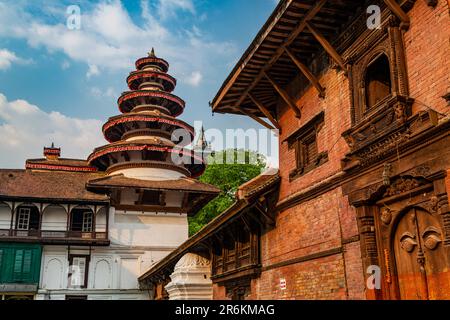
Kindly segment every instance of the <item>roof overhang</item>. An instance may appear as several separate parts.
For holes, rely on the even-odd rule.
[[[326,89],[320,85],[320,75],[326,68],[335,66],[347,72],[347,61],[340,56],[343,50],[362,30],[353,30],[357,19],[367,19],[367,5],[378,4],[384,12],[387,8],[402,18],[403,10],[409,10],[415,1],[409,0],[399,0],[400,6],[393,0],[356,1],[352,0],[282,0],[227,78],[211,103],[213,112],[246,115],[261,123],[257,118],[262,117],[268,118],[276,128],[278,124],[271,117],[275,118],[275,109],[280,98],[294,109],[298,108],[295,104],[295,99],[291,99],[286,89],[294,80],[316,87],[319,95],[323,97]],[[294,110],[299,117],[301,110]],[[353,32],[348,33],[349,27]]]
[[[271,193],[277,190],[280,179],[278,172],[267,174],[263,174],[239,187],[237,194],[237,201],[198,232],[166,257],[155,265],[138,279],[145,288],[145,284],[158,282],[171,274],[176,264],[183,255],[190,252],[201,252],[208,244],[209,239],[235,221],[241,216],[253,208],[257,203],[256,199],[262,195]]]

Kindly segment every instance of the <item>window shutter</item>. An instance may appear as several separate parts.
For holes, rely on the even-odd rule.
[[[13,278],[16,278],[16,276],[19,276],[19,278],[22,271],[23,256],[24,250],[16,250],[15,254],[14,265],[14,271],[15,277]]]
[[[30,250],[24,250],[23,264],[22,271],[24,275],[28,275],[31,273],[32,265],[32,251]]]
[[[74,257],[72,262],[71,271],[71,277],[70,282],[71,286],[79,286],[83,287],[85,283],[86,263],[86,258],[84,257]]]
[[[317,157],[317,152],[318,154],[317,148],[317,144],[316,139],[314,139],[308,143],[307,148],[307,163],[309,164],[313,162]]]

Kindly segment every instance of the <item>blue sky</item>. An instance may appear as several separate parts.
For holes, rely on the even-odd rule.
[[[133,70],[135,60],[145,55],[154,46],[157,55],[166,59],[171,65],[170,73],[179,80],[175,93],[187,102],[187,108],[181,118],[192,124],[196,121],[203,121],[205,128],[216,128],[223,131],[228,128],[261,128],[257,123],[242,116],[218,115],[212,116],[208,105],[224,80],[276,6],[277,0],[106,0],[102,1],[0,0],[0,168],[23,168],[25,159],[41,157],[43,146],[54,142],[62,147],[64,157],[86,157],[94,147],[105,144],[100,129],[106,118],[119,114],[116,101],[119,95],[127,89],[125,80],[129,72]],[[78,5],[81,10],[81,30],[69,30],[66,25],[67,15],[66,10],[69,5]]]

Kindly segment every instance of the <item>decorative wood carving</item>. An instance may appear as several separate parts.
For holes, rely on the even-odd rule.
[[[434,111],[430,110],[419,113],[411,117],[404,123],[392,120],[394,111],[386,108],[386,113],[380,113],[376,119],[379,119],[379,123],[375,124],[365,122],[347,131],[343,135],[351,149],[351,150],[342,161],[343,169],[347,171],[356,167],[361,168],[383,160],[391,154],[398,153],[401,147],[407,143],[418,134],[432,127],[436,126],[437,121],[435,121],[436,116]],[[391,115],[391,117],[383,118],[386,114]],[[382,124],[387,125],[384,128]]]
[[[351,152],[343,163],[344,169],[349,169],[359,165],[366,166],[384,157],[386,153],[394,149],[401,143],[408,139],[408,121],[411,116],[411,108],[414,100],[409,97],[404,49],[403,44],[402,33],[398,25],[398,19],[391,14],[385,20],[382,30],[372,32],[365,38],[359,40],[346,51],[347,61],[351,64],[350,81],[350,87],[352,91],[351,107],[352,117],[352,128],[344,133],[343,136],[349,145]],[[386,57],[389,62],[390,78],[390,94],[374,105],[368,106],[366,82],[366,72],[371,64],[380,57]]]
[[[447,291],[428,281],[437,276],[443,277],[442,281],[450,281],[444,270],[449,262],[449,254],[450,217],[447,192],[445,186],[445,171],[430,174],[430,166],[422,164],[390,179],[391,183],[387,185],[382,182],[376,183],[367,189],[365,198],[357,197],[349,198],[357,208],[358,225],[361,239],[361,249],[364,268],[373,265],[383,265],[383,275],[385,279],[385,283],[380,291],[375,290],[375,298],[396,299],[418,297],[424,299],[449,296]],[[415,285],[409,285],[410,281]]]
[[[232,300],[245,300],[245,299],[251,292],[251,278],[244,278],[242,279],[236,280],[228,282],[225,284],[226,290],[226,295]]]
[[[384,197],[388,197],[397,195],[414,189],[418,187],[423,184],[422,182],[417,179],[413,178],[406,178],[400,177],[402,178],[398,179],[392,184],[388,187],[384,194]]]

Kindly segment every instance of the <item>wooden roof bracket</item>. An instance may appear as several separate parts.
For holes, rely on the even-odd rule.
[[[281,46],[287,46],[291,44],[298,36],[302,32],[306,26],[306,22],[314,18],[314,17],[321,9],[325,5],[328,0],[319,0],[306,14],[303,19],[285,41]],[[281,47],[277,49],[275,54],[256,77],[250,85],[244,92],[239,99],[235,105],[236,107],[242,104],[248,94],[263,77],[265,72],[272,67],[275,62],[281,57],[285,50]]]
[[[252,101],[260,110],[272,124],[273,126],[279,130],[281,130],[281,127],[277,121],[272,115],[267,108],[250,93],[248,93],[248,96]]]
[[[240,112],[245,115],[251,118],[263,126],[270,130],[274,130],[275,128],[270,125],[263,120],[258,117],[250,112],[241,107],[239,108],[233,108],[237,111]]]
[[[334,48],[325,38],[321,33],[317,30],[308,22],[306,22],[306,26],[316,39],[322,46],[325,50],[333,59],[339,66],[344,72],[346,76],[348,76],[348,72],[347,68],[343,59],[337,52]]]
[[[410,20],[409,16],[405,13],[401,7],[396,1],[397,0],[384,0],[385,3],[390,10],[399,18],[401,22],[400,27],[403,30],[408,30],[410,25]]]
[[[270,77],[264,70],[263,72],[264,77],[271,83],[271,84],[281,97],[292,110],[297,118],[301,118],[301,111],[297,106],[296,104],[288,94],[285,90],[284,90],[272,79]]]
[[[311,83],[314,87],[318,90],[320,99],[321,98],[325,98],[325,89],[321,86],[319,81],[318,80],[312,73],[308,68],[308,67],[301,62],[295,55],[295,54],[286,47],[284,47],[285,52],[299,69],[302,73]]]

